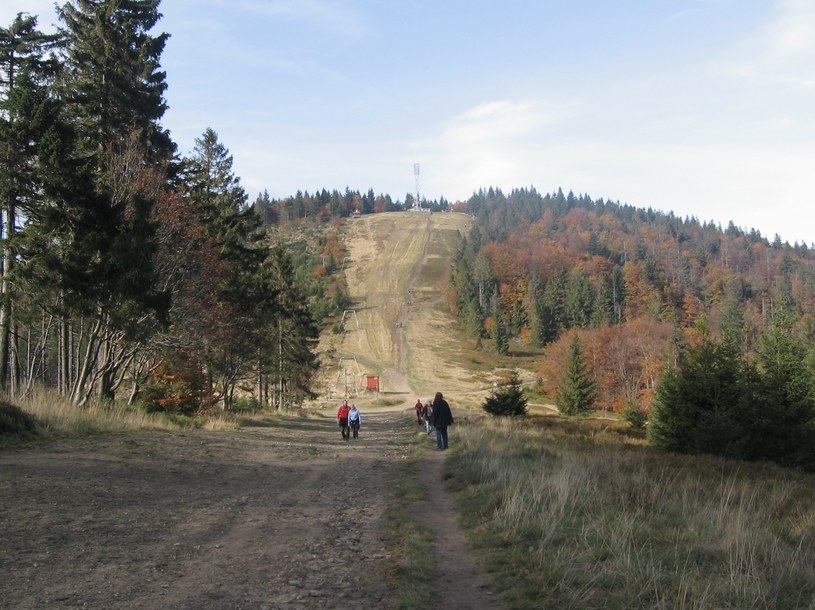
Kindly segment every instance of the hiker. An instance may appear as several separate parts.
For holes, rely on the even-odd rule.
[[[337,413],[337,421],[341,430],[342,438],[347,441],[350,437],[350,433],[348,425],[349,407],[345,399],[340,406]]]
[[[348,413],[348,422],[354,439],[358,439],[358,435],[361,424],[361,413],[357,408],[355,404],[352,404]]]
[[[437,392],[432,405],[431,422],[436,430],[437,448],[442,451],[448,449],[448,437],[447,426],[454,424],[452,413],[448,403],[443,397],[442,392]]]
[[[423,406],[421,400],[417,399],[417,402],[414,407],[415,409],[418,423],[420,426],[423,422],[422,416]]]
[[[426,430],[428,435],[430,435],[433,429],[431,421],[432,413],[431,401],[428,400],[423,407],[422,416],[426,426]]]

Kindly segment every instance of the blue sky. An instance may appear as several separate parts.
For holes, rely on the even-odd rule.
[[[252,200],[265,188],[274,198],[324,188],[372,190],[401,199],[415,190],[413,165],[419,162],[421,196],[463,201],[481,187],[534,187],[540,192],[567,190],[719,223],[757,229],[771,240],[777,232],[785,241],[815,243],[815,0],[523,0],[163,0],[158,29],[172,34],[161,62],[167,73],[169,109],[162,122],[186,155],[207,126],[213,128],[234,157],[234,168]],[[8,26],[17,10],[38,14],[43,30],[56,21],[51,1],[21,0],[2,3],[0,21]]]

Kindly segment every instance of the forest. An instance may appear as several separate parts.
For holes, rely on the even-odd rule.
[[[478,192],[460,207],[478,220],[457,254],[449,293],[449,306],[479,346],[504,354],[536,348],[543,351],[538,372],[543,391],[554,399],[582,382],[588,390],[581,404],[559,404],[561,411],[614,410],[648,426],[648,438],[655,444],[677,451],[776,461],[811,468],[815,465],[815,292],[815,260],[807,244],[788,245],[777,236],[771,242],[754,230],[747,232],[731,223],[726,229],[696,220],[562,192],[542,195],[532,189],[514,190],[507,196],[497,189]]]
[[[316,247],[327,242],[325,230],[312,249],[283,236],[270,237],[232,169],[233,158],[212,128],[205,128],[188,157],[179,155],[168,131],[161,126],[168,80],[159,63],[168,35],[151,33],[159,20],[158,0],[73,0],[59,8],[60,32],[49,36],[38,30],[36,16],[20,13],[9,26],[0,28],[0,207],[2,211],[2,269],[0,279],[0,386],[9,397],[24,395],[36,384],[51,388],[79,406],[91,400],[116,401],[172,413],[234,406],[241,400],[264,406],[287,407],[311,395],[310,380],[317,366],[314,349],[319,333],[317,321],[327,314],[333,297],[313,271],[320,259]]]

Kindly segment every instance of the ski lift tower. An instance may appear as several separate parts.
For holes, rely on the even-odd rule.
[[[415,211],[421,211],[420,198],[420,163],[414,163],[415,190],[415,198],[412,210]]]

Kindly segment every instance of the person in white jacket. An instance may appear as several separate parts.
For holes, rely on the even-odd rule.
[[[351,428],[352,433],[354,439],[358,439],[358,435],[362,420],[360,411],[357,409],[356,405],[352,404],[349,411],[348,416],[348,422]]]

